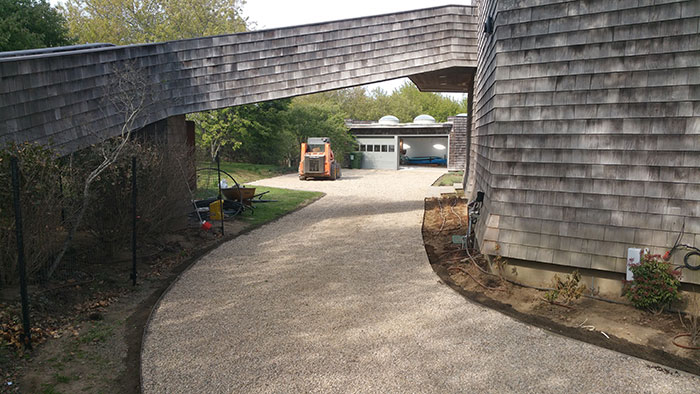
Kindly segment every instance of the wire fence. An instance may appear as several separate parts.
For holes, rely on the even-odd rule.
[[[84,195],[85,179],[100,162],[100,151],[80,152],[60,157],[33,147],[0,150],[0,213],[0,339],[5,338],[20,349],[47,338],[42,322],[70,319],[87,310],[83,307],[98,298],[117,298],[149,275],[160,275],[160,262],[167,266],[170,255],[163,251],[169,249],[175,254],[183,252],[182,243],[170,247],[164,238],[180,236],[185,244],[202,243],[192,249],[219,240],[228,232],[225,223],[238,215],[247,214],[241,223],[248,223],[255,210],[255,205],[271,201],[264,190],[250,196],[244,195],[256,188],[242,186],[234,176],[243,171],[237,164],[227,163],[224,170],[218,160],[196,161],[190,149],[179,153],[171,145],[134,141],[121,157],[89,185],[89,193]],[[218,200],[221,206],[220,217],[213,216],[212,207]],[[243,180],[257,179],[251,169]],[[281,169],[269,168],[264,171],[285,173]],[[229,223],[234,232],[240,223]],[[204,221],[210,226],[202,232]]]
[[[35,269],[28,271],[25,247],[38,249],[39,245],[25,245],[25,235],[27,231],[23,219],[23,207],[33,205],[23,203],[23,177],[17,156],[11,156],[9,164],[11,177],[12,202],[14,214],[14,236],[16,244],[16,266],[17,282],[12,282],[10,278],[6,279],[6,285],[19,287],[21,310],[22,330],[19,336],[20,342],[28,349],[32,349],[30,310],[30,289],[35,295],[61,288],[66,284],[72,287],[84,285],[94,280],[99,271],[94,268],[100,266],[87,258],[80,258],[79,250],[73,248],[65,254],[65,258],[60,261],[56,259],[56,255],[50,254],[44,263],[40,263]],[[131,190],[131,259],[130,264],[112,264],[109,268],[112,275],[121,271],[129,270],[129,277],[135,287],[137,278],[137,159],[134,155],[131,159],[131,173],[123,176],[130,178]],[[66,216],[63,207],[61,207],[61,226],[65,225]]]
[[[53,321],[75,313],[78,308],[98,297],[114,298],[139,282],[141,271],[147,273],[156,268],[163,250],[162,235],[198,224],[188,222],[188,216],[193,210],[187,191],[188,185],[195,185],[195,163],[186,146],[181,151],[161,142],[130,141],[121,156],[88,185],[86,181],[91,171],[101,162],[100,147],[60,157],[40,146],[21,145],[0,149],[0,233],[0,341],[18,346],[31,347],[31,334],[39,335],[39,321]],[[174,163],[183,168],[182,172],[174,170]]]

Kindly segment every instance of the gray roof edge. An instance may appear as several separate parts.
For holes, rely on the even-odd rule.
[[[355,124],[346,122],[346,126],[352,129],[365,129],[370,128],[375,129],[391,129],[414,128],[441,128],[452,127],[453,122],[449,122],[431,124],[413,123],[402,123],[389,125],[376,123],[364,124]]]

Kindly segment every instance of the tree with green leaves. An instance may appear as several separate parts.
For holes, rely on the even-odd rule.
[[[217,155],[230,161],[271,164],[281,164],[294,167],[298,162],[301,143],[306,141],[308,137],[330,137],[334,151],[340,157],[352,149],[353,139],[345,126],[343,113],[336,105],[327,103],[307,103],[286,99],[272,101],[228,108],[221,110],[204,112],[191,115],[196,125],[197,142],[200,148],[206,150],[212,161]]]
[[[200,0],[196,1],[186,0],[67,0],[60,7],[67,19],[70,32],[86,43],[105,42],[120,45],[156,42],[242,32],[246,30],[247,19],[242,16],[241,8],[245,4],[245,0]]]
[[[236,107],[236,111],[241,115],[252,122],[245,132],[240,135],[241,146],[235,153],[233,160],[260,164],[280,164],[284,155],[284,128],[286,116],[291,99],[281,99]]]
[[[241,146],[242,134],[246,132],[246,127],[251,126],[252,122],[240,116],[236,107],[231,107],[220,110],[202,112],[190,115],[190,119],[194,120],[196,125],[195,132],[201,146],[205,147],[213,162],[225,145],[231,153]]]
[[[284,137],[286,141],[284,157],[285,161],[288,165],[293,166],[299,162],[301,143],[306,141],[309,137],[329,137],[337,160],[342,161],[345,154],[353,150],[354,138],[345,126],[343,113],[338,106],[329,103],[309,103],[293,100],[286,114],[284,129]]]
[[[422,92],[411,82],[407,82],[389,95],[379,88],[369,92],[360,87],[320,93],[296,98],[293,100],[301,104],[324,103],[330,103],[336,106],[342,113],[344,117],[356,120],[370,120],[375,121],[385,115],[393,115],[398,117],[401,122],[407,123],[412,122],[415,117],[421,114],[428,114],[432,116],[439,122],[445,122],[449,116],[453,116],[468,111],[466,99],[460,102],[436,93]]]
[[[386,102],[381,99],[388,96],[380,87],[369,93],[362,87],[351,88],[318,93],[294,98],[294,101],[300,105],[312,105],[328,103],[341,112],[343,117],[347,118],[367,120],[377,119],[386,114]]]
[[[420,92],[416,86],[412,83],[406,82],[389,96],[389,106],[388,110],[384,115],[390,114],[399,118],[401,122],[412,122],[415,117],[422,114],[428,114],[435,118],[436,121],[441,122],[447,121],[447,117],[468,112],[467,101],[457,102],[449,98],[436,93]]]
[[[70,38],[64,17],[45,0],[0,0],[0,51],[8,51],[71,45],[75,41]]]
[[[344,119],[367,120],[375,121],[387,114],[395,115],[403,122],[412,122],[415,117],[421,114],[430,114],[440,122],[445,122],[447,118],[467,111],[467,101],[458,102],[438,94],[420,92],[412,83],[407,83],[390,95],[378,88],[368,93],[364,88],[353,88],[327,92],[287,99],[230,108],[220,115],[216,111],[192,116],[198,123],[198,145],[215,157],[215,151],[221,149],[222,157],[234,161],[294,166],[299,160],[299,146],[309,137],[329,136],[333,143],[333,149],[342,157],[344,153],[351,150],[353,141],[344,124]]]

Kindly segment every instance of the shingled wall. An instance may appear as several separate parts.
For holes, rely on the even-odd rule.
[[[449,166],[448,170],[462,170],[465,168],[468,157],[469,122],[469,118],[466,116],[457,116],[453,117],[449,117],[447,121],[452,122],[453,126],[449,135]]]
[[[76,150],[106,136],[115,136],[123,119],[103,100],[109,75],[125,61],[130,61],[146,75],[155,99],[136,123],[137,128],[171,116],[354,86],[455,67],[474,67],[476,63],[476,8],[467,6],[446,6],[436,8],[293,27],[161,43],[115,47],[16,58],[0,59],[0,144],[9,141],[28,141],[51,144],[65,152]]]
[[[479,15],[481,25],[490,16],[495,20],[493,34],[480,33],[475,99],[470,191],[483,190],[486,194],[485,212],[478,227],[478,238],[485,251],[518,259],[624,273],[627,247],[650,247],[657,252],[671,247],[685,222],[684,243],[700,246],[700,1],[669,1],[623,0],[615,1],[481,0]],[[700,283],[700,272],[684,271],[684,281]],[[678,253],[674,263],[683,264]]]

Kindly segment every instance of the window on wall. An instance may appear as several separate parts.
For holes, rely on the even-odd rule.
[[[381,151],[383,152],[387,152],[388,150],[388,149],[387,145],[382,145],[381,147]]]
[[[373,145],[367,145],[366,147],[366,151],[368,152],[372,152],[373,150]]]
[[[381,150],[380,145],[374,145],[374,151],[376,152],[380,152]]]
[[[393,145],[389,145],[388,148],[388,152],[395,152],[395,146]]]
[[[360,144],[360,147],[359,149],[362,153],[362,151],[366,151],[366,146],[364,144]]]

